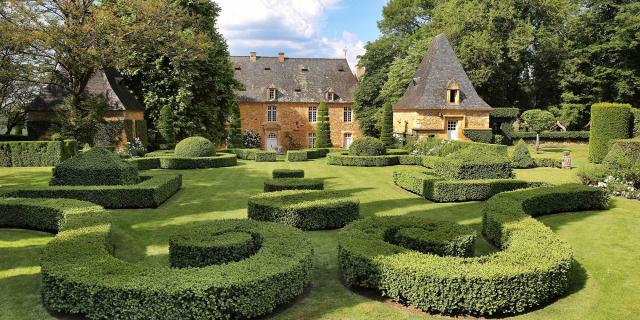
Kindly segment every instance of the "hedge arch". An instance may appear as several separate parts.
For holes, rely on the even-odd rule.
[[[556,236],[549,228],[531,217],[558,212],[603,209],[607,206],[608,196],[603,190],[577,184],[531,189],[501,193],[488,200],[484,208],[483,233],[488,240],[502,250],[486,256],[466,258],[447,256],[443,257],[414,251],[385,241],[384,234],[389,228],[381,218],[363,219],[350,224],[341,231],[338,238],[339,265],[343,278],[348,285],[375,288],[396,300],[425,310],[445,313],[483,315],[519,313],[552,301],[566,291],[569,283],[568,275],[573,261],[573,255],[569,245]]]
[[[335,229],[340,228],[359,217],[359,200],[349,196],[343,192],[335,191],[295,190],[284,191],[262,193],[249,198],[248,207],[248,217],[255,220],[266,221],[273,221],[293,226],[305,230]]]
[[[204,225],[197,231],[221,234],[232,232],[243,232],[260,235],[261,239],[260,249],[248,258],[235,262],[198,268],[175,269],[134,264],[115,258],[110,251],[113,247],[110,242],[110,215],[100,207],[90,203],[75,200],[0,198],[0,226],[24,228],[58,232],[57,236],[45,247],[41,258],[42,290],[43,302],[49,309],[66,314],[79,314],[91,319],[208,319],[251,318],[269,313],[277,306],[291,301],[301,293],[310,281],[312,265],[312,245],[301,231],[285,225],[247,220],[223,220]]]

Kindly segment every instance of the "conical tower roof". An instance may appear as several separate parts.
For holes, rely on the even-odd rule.
[[[413,79],[402,97],[394,106],[394,110],[405,109],[435,109],[490,110],[491,108],[478,94],[463,68],[445,35],[441,33],[433,39],[430,47],[423,58]],[[447,88],[454,83],[458,85],[460,92],[460,103],[453,105],[447,102]]]

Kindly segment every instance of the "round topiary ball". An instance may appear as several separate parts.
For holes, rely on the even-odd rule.
[[[199,157],[207,157],[215,155],[214,145],[211,141],[205,138],[201,137],[190,137],[181,141],[176,145],[175,152],[176,157],[192,158]]]
[[[349,154],[355,156],[378,156],[386,154],[386,148],[383,142],[377,138],[369,137],[363,137],[354,141],[349,148]]]

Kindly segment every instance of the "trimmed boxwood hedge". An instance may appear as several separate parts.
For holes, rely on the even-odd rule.
[[[398,164],[403,165],[421,165],[421,157],[416,155],[398,155]]]
[[[491,143],[493,139],[493,133],[491,129],[463,129],[463,133],[465,137],[469,138],[470,140],[474,142],[485,143]]]
[[[546,167],[557,168],[561,168],[563,162],[559,159],[545,158],[534,158],[533,160],[535,168],[536,167]]]
[[[151,157],[148,158],[145,157],[141,158],[135,158],[127,159],[127,161],[136,166],[139,171],[146,170],[156,169],[160,168],[160,162],[159,158],[155,158]]]
[[[272,221],[290,225],[305,230],[333,229],[340,228],[359,217],[359,202],[356,198],[350,197],[344,193],[336,191],[292,190],[258,194],[249,198],[248,205],[248,217],[255,220]]]
[[[159,174],[157,175],[140,177],[141,182],[136,184],[128,185],[92,186],[61,186],[31,187],[9,192],[7,195],[12,197],[35,198],[64,198],[75,199],[92,202],[100,205],[106,208],[118,209],[125,208],[155,208],[161,205],[181,188],[182,182],[182,175]]]
[[[449,179],[507,179],[513,176],[512,168],[509,160],[495,153],[488,152],[482,149],[470,148],[466,148],[444,157],[434,159],[433,168],[435,174],[441,177]]]
[[[468,257],[473,255],[475,240],[477,236],[476,232],[470,227],[447,221],[430,221],[423,219],[417,220],[411,217],[385,217],[383,224],[387,227],[383,238],[386,242],[419,252],[434,254],[440,256],[449,256]],[[375,225],[381,221],[374,221]],[[370,226],[374,228],[377,226]]]
[[[353,141],[349,148],[349,155],[354,156],[381,156],[386,154],[386,147],[384,143],[379,139],[372,137],[364,136]]]
[[[76,140],[65,140],[63,141],[10,141],[0,142],[0,167],[37,167],[54,166],[59,164],[65,160],[77,154],[78,148]]]
[[[215,156],[209,157],[183,158],[175,157],[159,157],[160,164],[160,168],[165,169],[198,169],[209,168],[228,167],[237,165],[237,156],[233,154],[220,154]]]
[[[560,212],[605,209],[608,203],[608,197],[605,190],[574,184],[501,193],[488,200],[483,209],[483,234],[502,251],[479,257],[465,258],[425,254],[386,242],[383,236],[388,229],[387,222],[395,220],[387,218],[370,218],[357,221],[345,227],[338,235],[339,267],[346,285],[378,289],[393,299],[424,310],[455,314],[489,315],[494,314],[507,314],[523,312],[550,302],[565,293],[569,285],[569,273],[572,266],[573,256],[571,248],[547,227],[531,217]],[[422,217],[411,217],[418,224]]]
[[[276,152],[272,151],[262,151],[260,150],[255,153],[255,161],[258,162],[273,162],[277,161],[277,156]]]
[[[190,158],[207,157],[211,157],[215,155],[215,148],[212,142],[204,137],[197,137],[191,137],[184,139],[177,144],[175,148],[175,156],[179,158]]]
[[[388,166],[400,164],[399,163],[398,155],[367,156],[353,156],[346,153],[328,153],[327,158],[328,164],[332,165],[349,166],[379,167],[384,166]]]
[[[323,180],[319,179],[301,178],[278,178],[276,179],[269,179],[264,182],[264,192],[271,192],[289,190],[324,190],[324,184]]]
[[[230,232],[244,232],[261,237],[261,248],[253,255],[241,261],[198,268],[174,269],[127,262],[112,255],[110,214],[92,203],[64,199],[19,199],[0,199],[0,225],[6,227],[17,227],[58,232],[57,236],[44,248],[41,260],[42,285],[41,290],[43,302],[48,309],[65,314],[82,315],[89,319],[208,319],[251,318],[271,313],[277,306],[290,302],[300,295],[311,280],[313,253],[312,244],[302,231],[285,225],[247,220],[225,220],[212,222],[189,230],[193,233],[220,234]]]
[[[262,240],[259,234],[253,234],[245,232],[233,231],[222,233],[211,234],[209,230],[199,228],[195,228],[172,236],[169,241],[169,259],[171,267],[177,268],[198,267],[234,262],[245,259],[257,252],[261,246]]]
[[[406,190],[419,195],[426,199],[437,202],[478,201],[485,200],[501,192],[516,190],[541,185],[538,183],[531,183],[526,181],[510,179],[492,179],[470,180],[452,180],[441,178],[426,172],[404,171],[394,171],[393,176],[394,184]]]
[[[224,152],[236,154],[239,159],[248,160],[255,160],[256,158],[256,153],[262,151],[259,149],[228,149],[224,151]]]
[[[628,104],[602,103],[597,103],[591,106],[591,119],[589,147],[589,159],[591,162],[600,163],[604,158],[608,152],[612,140],[629,138],[631,131],[631,123],[632,119],[631,106]]]
[[[306,161],[308,158],[308,151],[302,150],[289,150],[288,152],[287,150],[286,158],[288,162],[293,162]]]
[[[304,178],[304,170],[300,169],[274,169],[272,172],[272,178],[276,179],[281,178]]]
[[[73,185],[82,186],[115,185],[129,185],[138,183],[138,167],[122,159],[117,155],[110,151],[102,148],[92,148],[92,149],[66,160],[53,168],[53,173],[49,184],[53,186],[69,186]]]
[[[590,133],[589,131],[548,131],[540,133],[540,141],[543,142],[588,142]],[[518,139],[522,139],[527,142],[531,143],[535,142],[536,138],[536,132],[513,132],[511,137],[515,140]]]

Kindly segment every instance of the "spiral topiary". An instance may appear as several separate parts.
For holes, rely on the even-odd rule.
[[[214,145],[211,141],[203,137],[190,137],[181,141],[176,145],[175,152],[175,157],[190,158],[205,157],[209,157],[215,155]]]
[[[363,137],[354,141],[351,145],[349,149],[349,154],[355,156],[378,156],[386,154],[386,148],[383,142],[377,138],[369,137]]]

